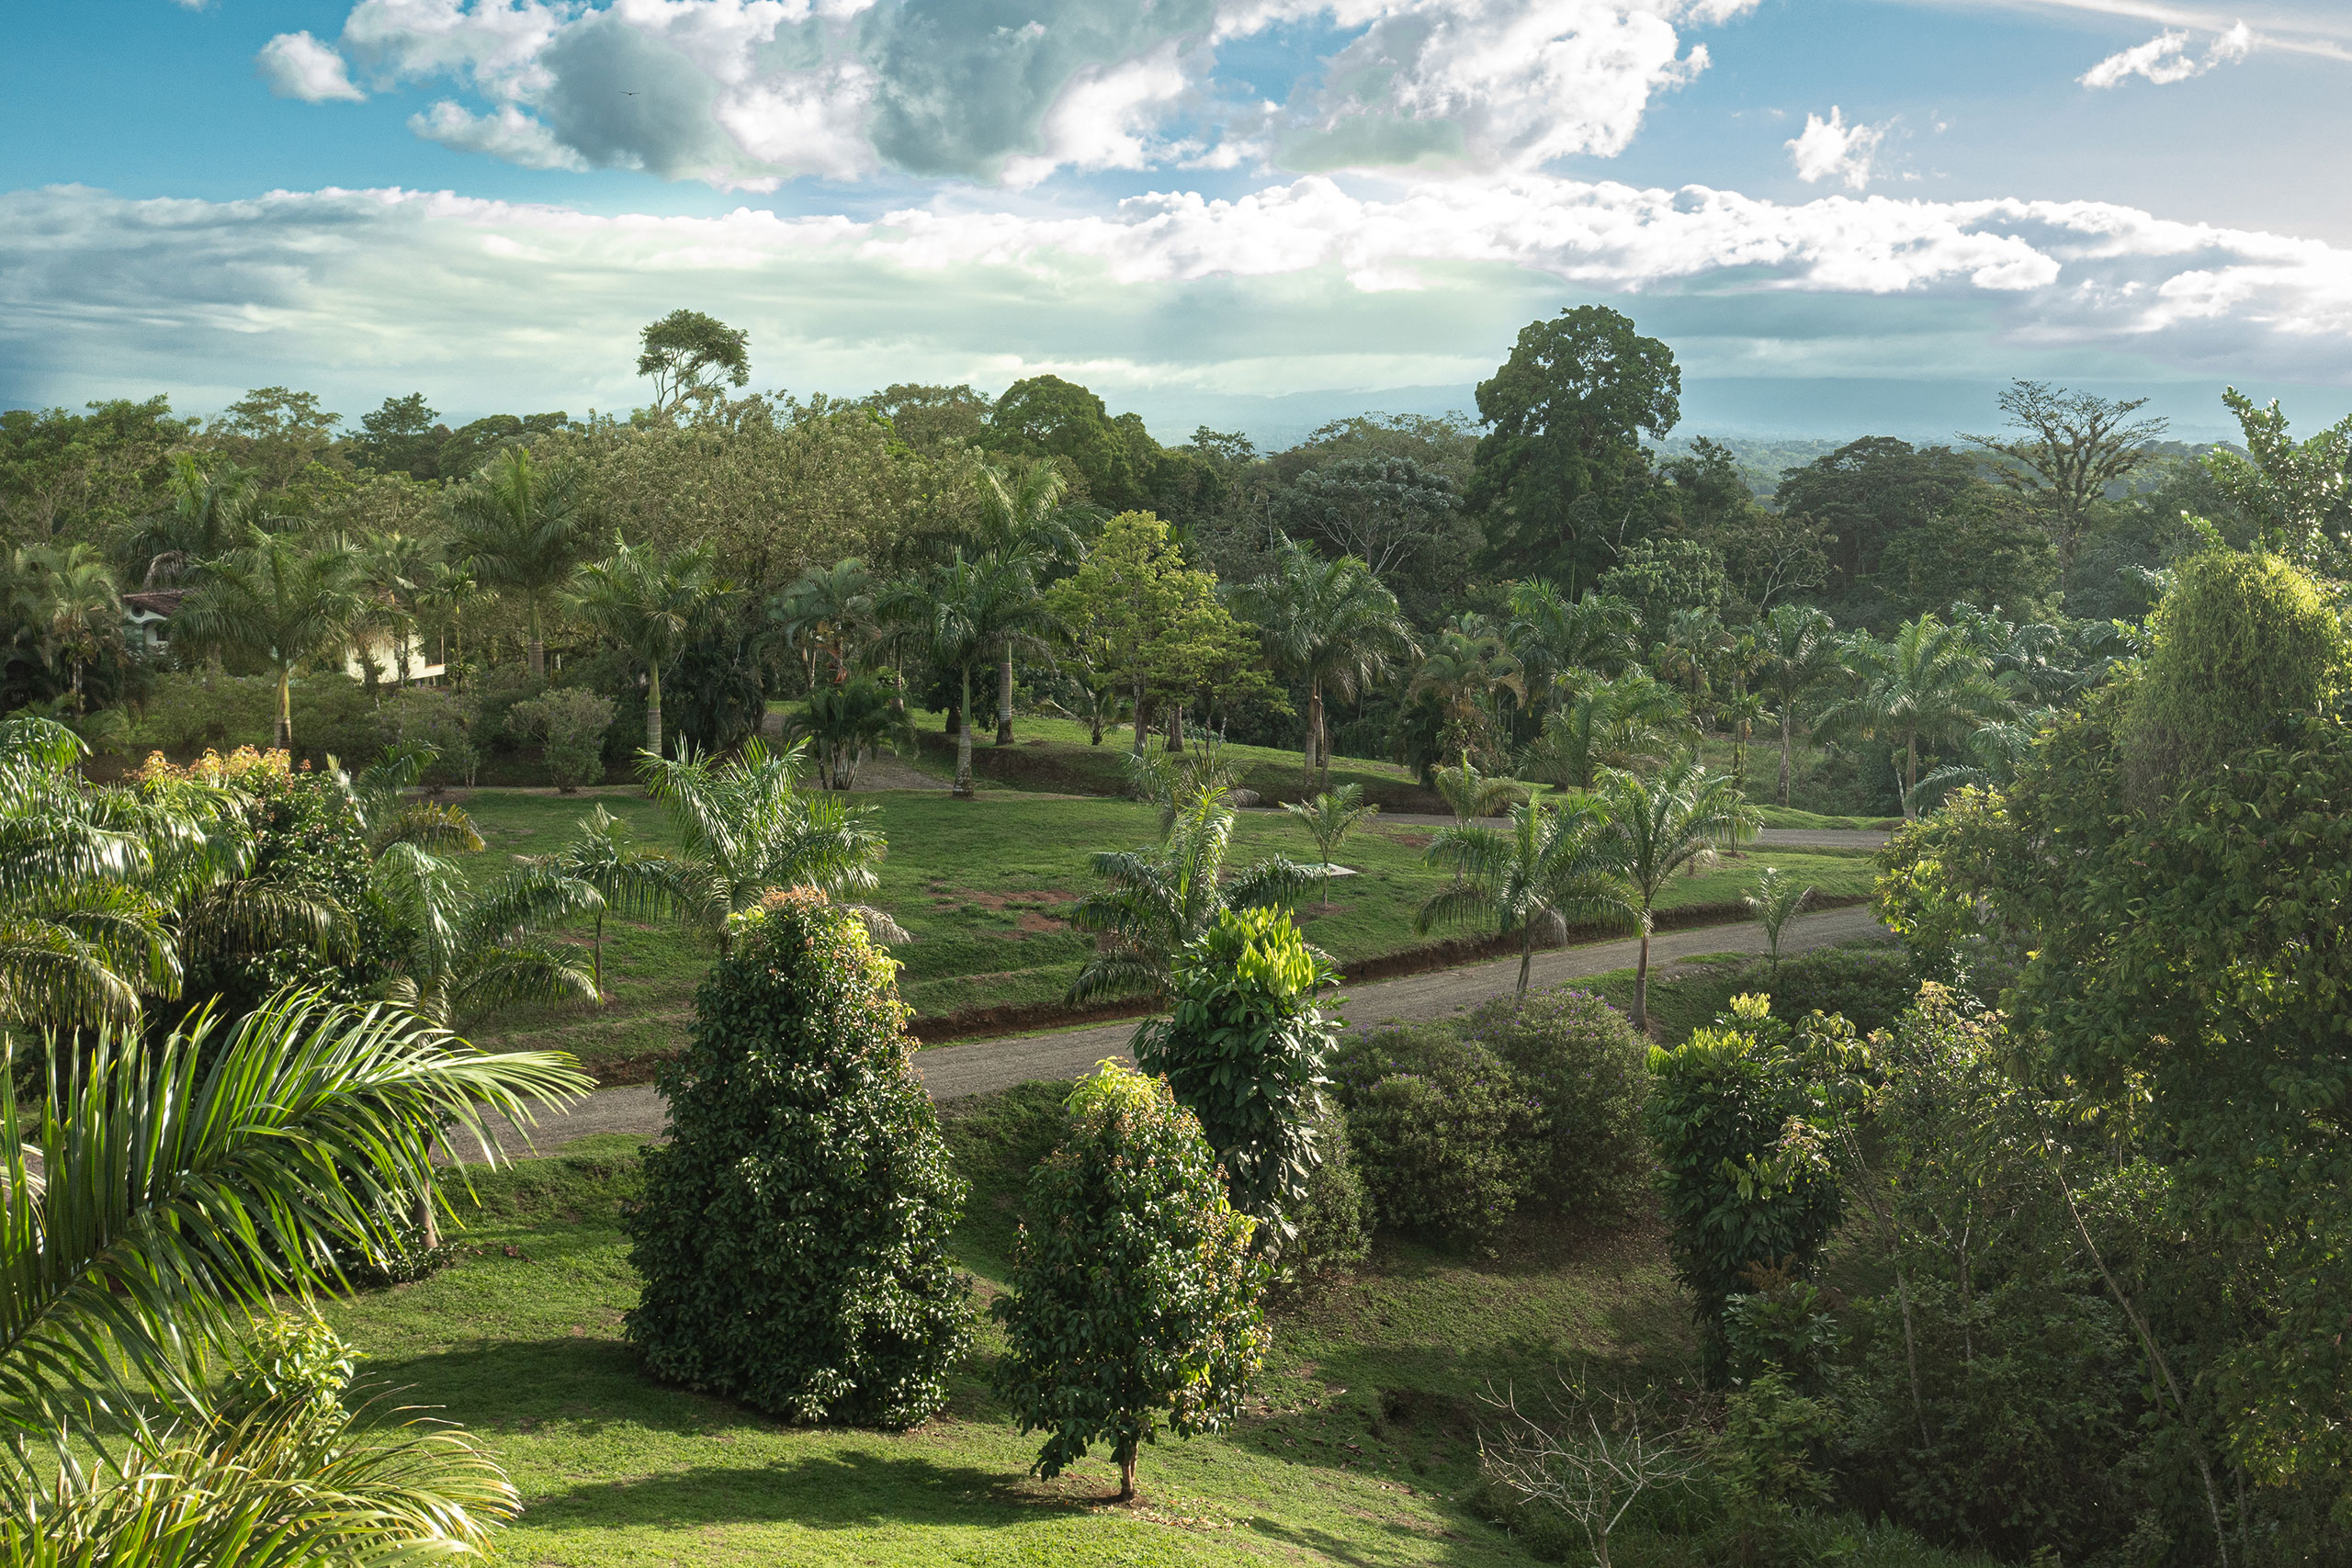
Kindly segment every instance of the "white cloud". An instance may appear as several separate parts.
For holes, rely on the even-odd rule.
[[[1839,179],[1849,190],[1866,189],[1872,174],[1871,165],[1892,123],[1846,125],[1840,108],[1834,105],[1827,121],[1809,112],[1804,130],[1785,143],[1798,176],[1810,185],[1828,179]]]
[[[2216,37],[2200,58],[2194,51],[2189,32],[2169,28],[2145,43],[2117,52],[2097,62],[2078,79],[2081,85],[2093,89],[2113,87],[2136,74],[2160,86],[2195,78],[2221,64],[2242,61],[2250,53],[2256,39],[2243,20]]]
[[[488,153],[528,168],[583,170],[590,165],[577,152],[558,141],[547,128],[512,105],[503,106],[492,115],[476,115],[456,103],[442,99],[409,119],[410,130],[421,137],[460,151]]]
[[[273,36],[256,56],[256,65],[273,94],[317,104],[331,100],[359,101],[366,96],[350,80],[345,60],[330,46],[321,42],[306,30]]]

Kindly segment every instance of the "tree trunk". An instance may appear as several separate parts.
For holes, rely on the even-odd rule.
[[[1522,926],[1522,946],[1521,962],[1518,976],[1515,1006],[1522,1002],[1530,981],[1532,953],[1532,925]]]
[[[1322,703],[1319,682],[1310,682],[1303,752],[1302,785],[1311,785],[1315,780],[1317,743],[1319,732]]]
[[[1778,802],[1783,808],[1789,805],[1791,785],[1792,739],[1792,703],[1784,703],[1781,716],[1781,738],[1780,769],[1778,785]]]
[[[1650,942],[1652,931],[1652,916],[1646,909],[1642,912],[1640,922],[1640,935],[1632,1022],[1637,1033],[1646,1033],[1646,987],[1650,958]]]
[[[1000,746],[1012,744],[1014,738],[1012,720],[1013,661],[1009,651],[1000,663],[998,673],[998,727],[995,743]]]
[[[1181,703],[1170,703],[1164,750],[1171,752],[1182,752],[1184,748],[1182,725],[1184,709]]]
[[[958,728],[957,759],[952,794],[955,797],[969,799],[976,797],[972,772],[973,735],[971,721],[971,684],[969,666],[962,671],[960,720]]]
[[[413,1216],[421,1247],[428,1252],[438,1246],[437,1219],[433,1201],[432,1189],[429,1183],[417,1198]]]
[[[1916,820],[1916,804],[1913,794],[1917,784],[1917,743],[1915,735],[1906,741],[1906,760],[1904,794],[1902,803],[1904,817],[1906,821]]]
[[[645,723],[646,750],[658,759],[662,754],[662,698],[659,669],[649,660],[648,680],[648,698]]]
[[[1120,1468],[1121,1481],[1120,1502],[1131,1502],[1136,1495],[1136,1445],[1130,1439],[1119,1447],[1116,1456]]]
[[[1135,683],[1134,710],[1133,716],[1134,732],[1133,754],[1138,758],[1142,756],[1147,726],[1147,709],[1146,705],[1147,688],[1145,681],[1139,677]]]
[[[592,955],[594,983],[600,1003],[605,998],[601,978],[602,972],[601,958],[602,934],[605,916],[601,908],[595,917]]]
[[[529,605],[526,652],[528,671],[535,683],[545,680],[545,646],[542,638],[538,606],[535,601]]]
[[[290,667],[281,667],[278,672],[277,690],[277,709],[276,728],[276,744],[277,748],[291,752],[292,732],[290,715]]]
[[[1319,773],[1319,788],[1328,793],[1329,786],[1329,776],[1332,750],[1329,735],[1328,708],[1318,703],[1317,711],[1317,761]]]

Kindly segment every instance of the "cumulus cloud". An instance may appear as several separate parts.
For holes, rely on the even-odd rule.
[[[274,94],[316,104],[332,100],[358,101],[366,96],[350,80],[343,56],[305,30],[272,37],[256,56],[257,68]]]
[[[1057,171],[1276,164],[1292,169],[1388,168],[1437,164],[1476,174],[1532,168],[1569,154],[1615,155],[1630,142],[1652,100],[1709,67],[1708,50],[1682,35],[1748,12],[1759,0],[1032,0],[1022,26],[965,0],[358,0],[345,21],[341,48],[368,80],[447,82],[451,105],[414,122],[448,144],[550,166],[549,141],[586,166],[625,167],[731,186],[767,186],[801,174],[849,178],[885,167],[917,175],[1032,185]],[[1279,90],[1284,101],[1230,95],[1216,79],[1217,48],[1290,22],[1330,27],[1347,39],[1330,59]]]
[[[1872,175],[1872,163],[1887,133],[1889,124],[1844,123],[1840,107],[1834,106],[1827,120],[1809,112],[1804,130],[1785,143],[1798,176],[1810,185],[1835,178],[1855,192],[1866,188]]]
[[[247,201],[128,200],[78,188],[0,195],[0,363],[12,367],[10,394],[34,402],[169,385],[186,390],[285,381],[361,398],[386,385],[451,386],[477,404],[616,408],[643,396],[629,372],[636,329],[684,299],[752,331],[763,378],[842,390],[919,378],[994,385],[1051,368],[1110,390],[1189,386],[1272,395],[1329,387],[1461,384],[1488,372],[1518,325],[1568,300],[1615,296],[1697,367],[1709,340],[1740,339],[1724,359],[1838,375],[2007,374],[2070,354],[2244,379],[2337,380],[2352,339],[2352,253],[2316,242],[2162,220],[2136,209],[2098,203],[1905,201],[1840,194],[1791,205],[1705,187],[1649,189],[1531,175],[1426,185],[1380,200],[1307,175],[1230,201],[1171,193],[1086,217],[922,207],[865,221],[742,209],[717,218],[615,217],[406,191],[278,193]]]
[[[2251,30],[2243,20],[2215,38],[2200,58],[2194,51],[2190,33],[2170,28],[2145,43],[2117,52],[2097,62],[2078,79],[2081,85],[2094,89],[2113,87],[2136,74],[2156,85],[2168,85],[2194,78],[2222,64],[2244,60],[2251,51],[2255,40]]]

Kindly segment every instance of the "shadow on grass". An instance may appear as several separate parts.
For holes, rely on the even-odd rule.
[[[529,1516],[536,1528],[557,1530],[641,1526],[677,1528],[733,1523],[792,1522],[814,1529],[849,1529],[888,1524],[933,1528],[962,1526],[999,1528],[1034,1518],[1039,1509],[1082,1513],[1086,1499],[1036,1493],[1000,1471],[941,1462],[921,1456],[894,1457],[852,1449],[740,1467],[700,1465],[658,1476],[582,1485],[530,1505]]]

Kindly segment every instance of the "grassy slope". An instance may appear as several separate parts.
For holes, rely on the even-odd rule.
[[[1475,1475],[1477,1397],[1489,1380],[1545,1380],[1569,1360],[1672,1369],[1685,1353],[1688,1329],[1656,1238],[1639,1233],[1591,1236],[1541,1219],[1523,1227],[1501,1260],[1468,1259],[1384,1244],[1371,1268],[1279,1313],[1276,1349],[1237,1431],[1146,1450],[1142,1507],[1098,1506],[1115,1477],[1100,1456],[1051,1484],[1024,1478],[1036,1441],[1018,1435],[986,1388],[1000,1334],[985,1324],[946,1416],[909,1435],[786,1428],[718,1400],[641,1380],[618,1332],[636,1290],[616,1214],[635,1185],[632,1141],[614,1136],[484,1180],[467,1259],[427,1282],[363,1294],[334,1315],[371,1359],[367,1371],[480,1432],[504,1459],[529,1506],[502,1544],[508,1560],[537,1563],[944,1563],[978,1562],[1480,1564],[1521,1561],[1508,1538],[1449,1502]],[[1050,1139],[1059,1086],[1031,1086],[956,1106],[947,1131],[976,1191],[956,1247],[984,1301],[1001,1288],[1022,1180]]]
[[[1069,930],[1059,917],[1069,902],[1096,886],[1087,865],[1094,851],[1148,844],[1157,826],[1151,810],[1128,801],[985,790],[976,802],[910,790],[866,795],[891,846],[875,902],[892,912],[917,940],[898,953],[906,965],[901,987],[920,1013],[1057,1000],[1083,961],[1091,939]],[[605,953],[608,1007],[498,1020],[474,1032],[485,1045],[562,1047],[590,1065],[657,1053],[673,1046],[708,955],[677,928],[607,920]],[[1419,863],[1428,829],[1397,829],[1359,835],[1343,847],[1343,862],[1363,874],[1333,882],[1330,909],[1313,900],[1301,912],[1306,931],[1344,964],[1417,945],[1412,914],[1443,879]],[[473,863],[488,872],[514,854],[543,852],[560,844],[593,803],[539,793],[477,793],[467,803],[491,848]],[[1871,862],[1849,852],[1773,852],[1769,860],[1834,895],[1867,890]],[[1231,854],[1238,863],[1276,852],[1308,858],[1312,841],[1284,815],[1255,811],[1239,817]],[[1763,861],[1753,854],[1728,860],[1699,878],[1678,877],[1665,900],[1668,906],[1736,902]],[[627,791],[599,797],[650,846],[668,841],[658,807]]]

